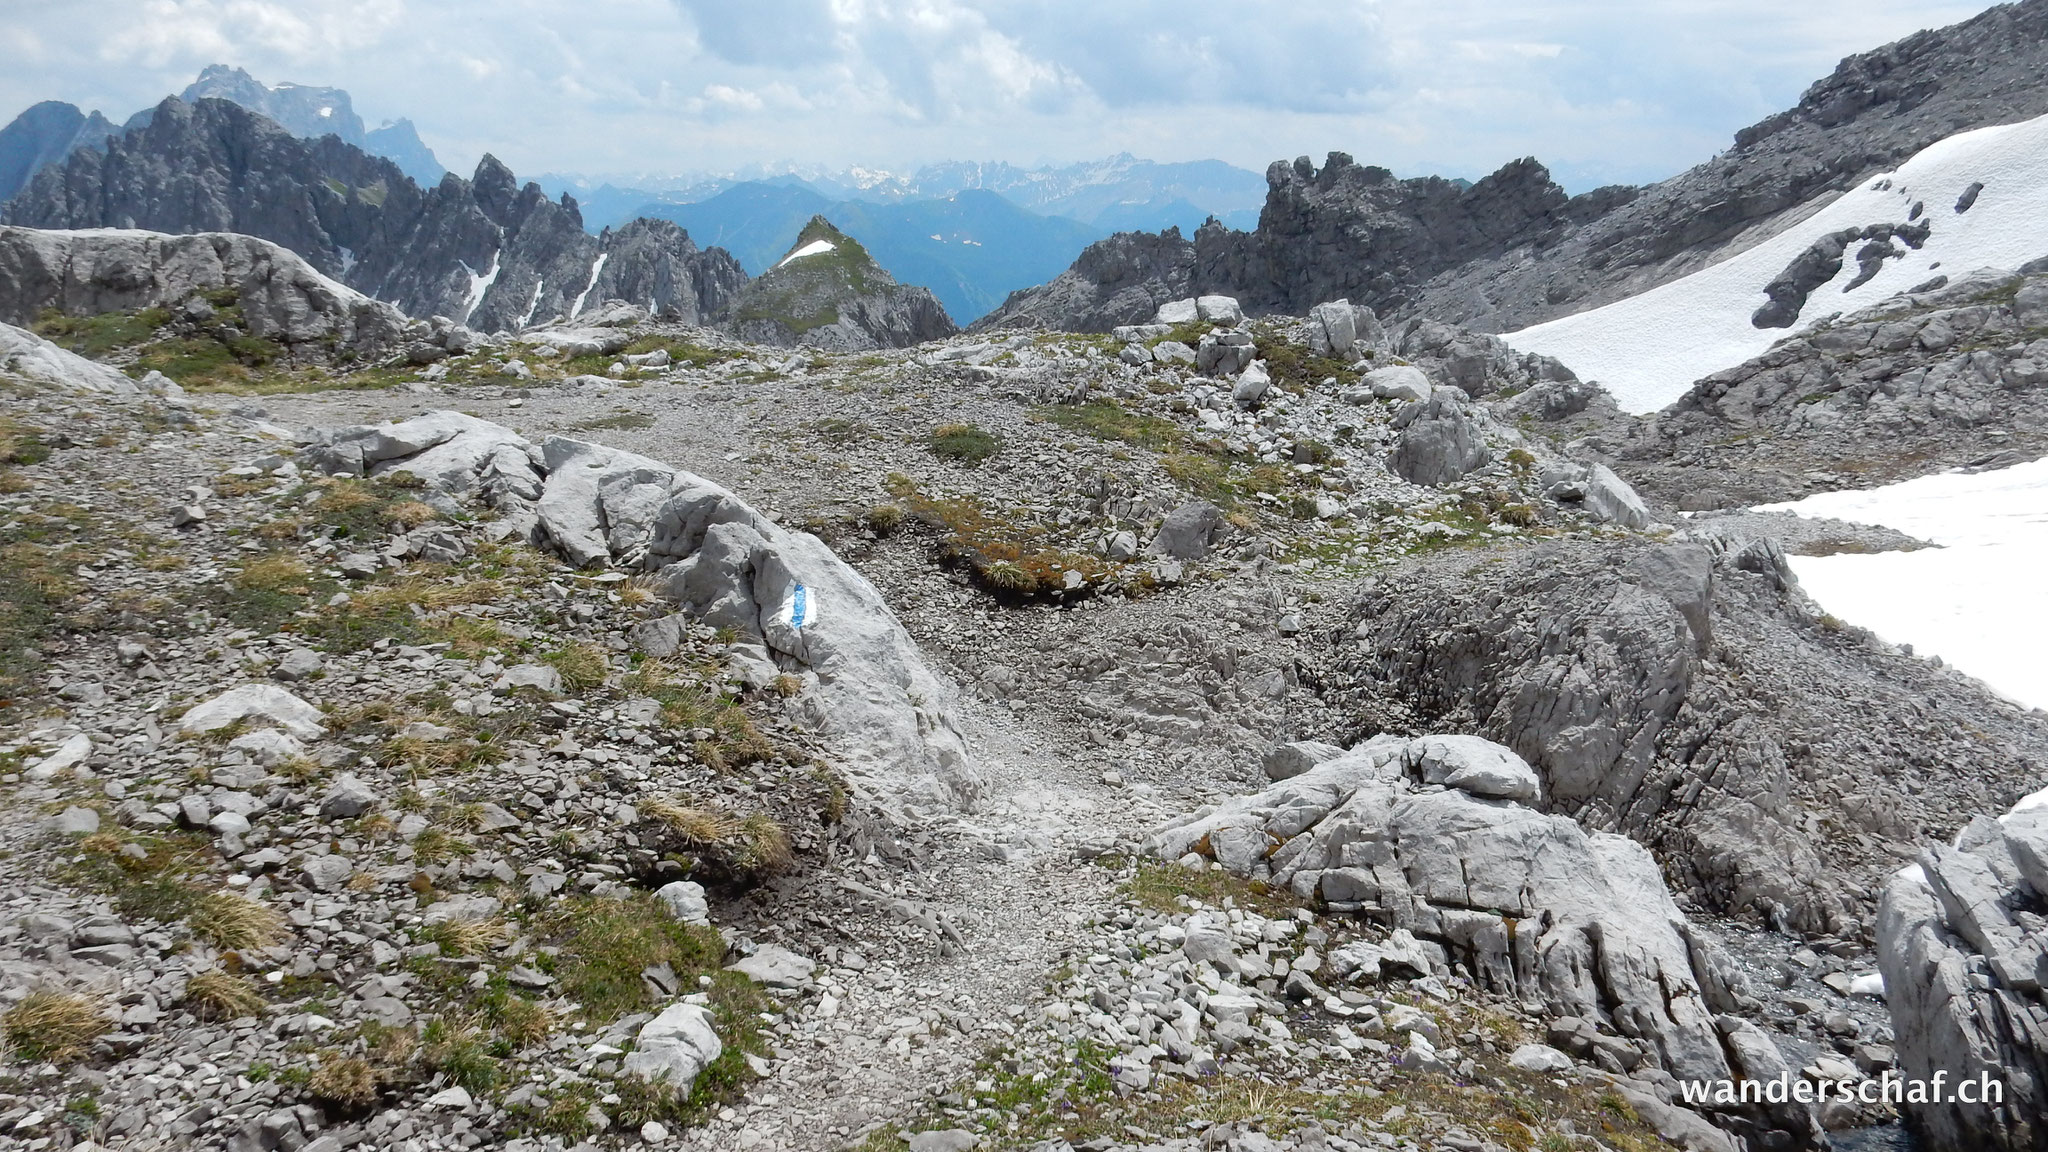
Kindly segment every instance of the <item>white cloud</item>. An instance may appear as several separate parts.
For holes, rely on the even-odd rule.
[[[1256,169],[1273,159],[1338,150],[1402,171],[1479,176],[1520,155],[1538,155],[1572,187],[1664,177],[1726,146],[1734,130],[1786,105],[1846,53],[1969,15],[1983,4],[1950,0],[1654,0],[1625,8],[1606,0],[1331,0],[1314,5],[1265,0],[607,0],[49,0],[0,14],[0,44],[14,48],[0,77],[0,118],[42,98],[66,99],[120,118],[182,88],[207,63],[241,64],[261,78],[347,87],[367,121],[407,115],[453,168],[492,150],[521,172],[698,170],[778,160],[899,167],[948,158],[1069,161],[1125,150],[1166,160],[1215,156]]]

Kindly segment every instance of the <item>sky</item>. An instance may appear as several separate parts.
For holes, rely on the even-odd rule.
[[[516,0],[0,0],[0,121],[40,99],[63,99],[119,120],[180,90],[208,63],[239,65],[262,80],[345,87],[367,124],[408,116],[447,166],[466,174],[489,151],[523,174],[669,175],[778,163],[897,170],[952,159],[1064,164],[1126,151],[1156,160],[1221,159],[1259,172],[1274,160],[1339,151],[1402,173],[1478,177],[1519,156],[1536,155],[1569,190],[1663,179],[1714,155],[1739,128],[1787,106],[1845,55],[1972,16],[1987,5],[1926,0],[1325,0],[1312,4],[1263,0]]]

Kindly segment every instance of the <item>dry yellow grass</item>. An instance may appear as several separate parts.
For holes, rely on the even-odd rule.
[[[327,1054],[308,1081],[308,1090],[317,1098],[352,1108],[364,1107],[375,1100],[378,1080],[376,1070],[362,1058]]]
[[[673,799],[657,798],[639,803],[639,811],[642,816],[659,822],[685,842],[693,845],[710,846],[724,844],[740,832],[741,822],[730,814],[718,809],[684,804]]]
[[[110,1022],[100,1003],[84,995],[47,990],[32,992],[0,1018],[0,1026],[14,1050],[24,1060],[66,1064],[83,1057],[92,1041],[110,1029]]]
[[[263,1014],[266,1004],[256,986],[250,981],[217,970],[202,973],[191,978],[186,985],[185,999],[201,1016],[214,1019],[229,1019]]]
[[[403,530],[411,530],[439,518],[439,514],[432,506],[420,501],[412,500],[398,503],[388,508],[385,513],[387,519],[394,525]]]
[[[461,957],[477,956],[488,950],[504,937],[505,925],[498,919],[475,919],[457,918],[448,920],[434,927],[430,934],[434,942],[439,944],[445,953]]]
[[[194,935],[223,949],[244,949],[264,947],[274,942],[283,934],[284,920],[276,911],[249,899],[229,892],[217,892],[201,897],[187,922]]]

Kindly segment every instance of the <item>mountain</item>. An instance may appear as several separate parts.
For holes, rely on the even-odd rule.
[[[1252,311],[1300,313],[1316,303],[1344,296],[1384,314],[1426,316],[1486,331],[1521,329],[1632,296],[1740,253],[1820,210],[1824,203],[1958,131],[2031,119],[2048,111],[2048,0],[2023,0],[1938,31],[1926,31],[1843,61],[1833,74],[1810,87],[1796,106],[1737,133],[1732,149],[1679,176],[1645,188],[1606,188],[1569,198],[1535,159],[1518,160],[1470,187],[1435,178],[1403,180],[1334,152],[1319,170],[1306,157],[1268,168],[1266,201],[1255,230],[1246,233],[1216,224],[1196,231],[1184,270],[1191,290],[1235,295]],[[1103,321],[1100,313],[1068,315],[1059,303],[1115,296],[1069,282],[1008,301],[985,325],[1063,327]]]
[[[68,103],[47,100],[28,108],[0,131],[0,204],[13,197],[40,168],[63,160],[80,147],[96,147],[120,130],[97,111],[88,114]]]
[[[1098,331],[1149,319],[1143,300],[1176,298],[1191,292],[1231,294],[1253,312],[1301,314],[1318,303],[1345,297],[1385,315],[1402,309],[1415,283],[1497,253],[1547,243],[1576,220],[1594,218],[1631,193],[1609,188],[1569,198],[1535,159],[1517,160],[1472,185],[1436,177],[1398,179],[1386,168],[1361,165],[1340,151],[1316,169],[1306,157],[1269,166],[1267,199],[1256,230],[1244,233],[1212,220],[1197,229],[1172,269],[1162,267],[1156,283],[1145,291],[1092,280],[1103,271],[1121,273],[1128,263],[1107,252],[1090,252],[1053,283],[1015,295],[978,324],[987,327],[1050,327]],[[1117,236],[1103,243],[1162,250],[1177,247],[1178,232],[1140,242]],[[1089,302],[1080,313],[1069,309],[1078,302]]]
[[[814,217],[825,216],[858,233],[877,260],[908,281],[928,286],[953,317],[975,318],[997,306],[1009,292],[1052,276],[1100,233],[1073,220],[1030,213],[992,191],[970,190],[942,199],[882,203],[829,200],[799,183],[749,183],[738,185],[700,203],[681,205],[644,204],[640,215],[676,221],[701,241],[730,250],[751,273],[764,272],[787,252],[791,239]]]
[[[743,340],[780,345],[802,345],[836,351],[908,346],[953,335],[958,331],[929,289],[900,284],[857,242],[820,215],[807,222],[780,261],[744,287],[735,304],[731,327]]]
[[[437,183],[446,172],[408,119],[400,119],[367,131],[345,90],[283,83],[269,88],[243,70],[216,64],[208,67],[179,96],[187,104],[204,99],[224,99],[258,113],[303,138],[314,139],[330,134],[371,154],[392,160],[404,173],[423,186]],[[79,148],[102,146],[112,136],[148,126],[155,108],[142,110],[118,127],[97,111],[88,114],[67,103],[47,100],[24,111],[0,131],[0,205],[16,196],[39,169],[64,160]]]
[[[1799,222],[1719,263],[1622,300],[1505,335],[1515,349],[1552,355],[1607,387],[1625,411],[1649,414],[1684,396],[1694,381],[1761,355],[1788,336],[1904,293],[1927,293],[1980,268],[2013,269],[2048,254],[2048,115],[2029,120],[1956,134],[1925,149],[1894,170],[1867,179]]]
[[[203,99],[225,99],[264,116],[298,136],[311,139],[330,134],[369,153],[393,160],[406,174],[422,185],[437,183],[446,171],[420,139],[411,121],[401,119],[369,131],[353,109],[350,94],[342,89],[281,82],[275,86],[266,86],[242,69],[215,63],[203,70],[197,80],[179,95],[186,104]]]
[[[645,220],[591,237],[572,199],[551,200],[534,184],[521,185],[502,163],[486,155],[469,182],[450,175],[424,190],[389,160],[372,156],[331,134],[307,141],[236,103],[212,98],[189,104],[172,97],[155,108],[145,124],[43,171],[0,212],[0,222],[43,228],[137,228],[166,233],[231,232],[262,237],[290,248],[323,274],[416,316],[443,315],[488,332],[573,316],[587,305],[618,297],[687,322],[708,322],[724,315],[746,275],[726,252],[699,250],[678,226]]]

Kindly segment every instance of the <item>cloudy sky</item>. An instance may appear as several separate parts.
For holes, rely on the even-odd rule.
[[[1664,178],[1725,148],[1734,130],[1789,104],[1843,55],[1970,16],[1986,4],[1942,0],[1324,0],[1311,4],[1257,0],[283,0],[0,0],[0,121],[39,99],[62,99],[121,118],[182,88],[209,62],[240,64],[261,79],[346,87],[367,123],[408,115],[447,165],[465,172],[488,150],[521,172],[678,173],[782,161],[901,170],[949,158],[1063,163],[1125,151],[1164,161],[1215,157],[1260,171],[1269,160],[1339,150],[1402,172],[1477,177],[1522,154],[1540,157],[1570,189]]]

